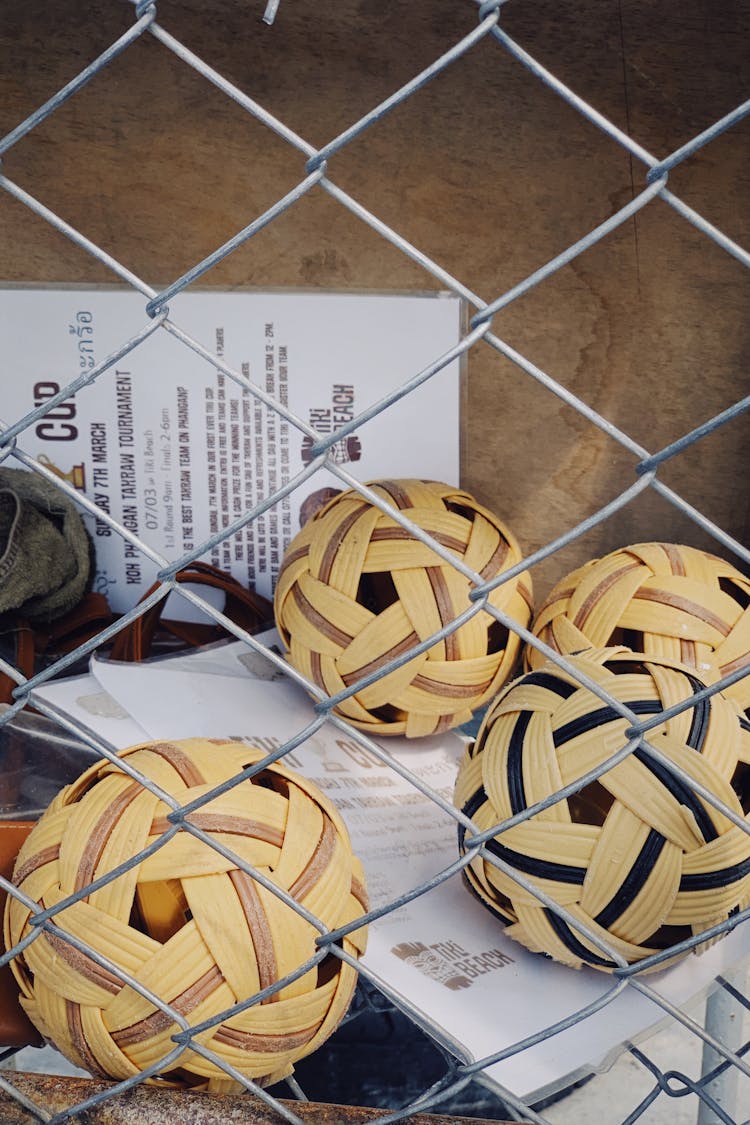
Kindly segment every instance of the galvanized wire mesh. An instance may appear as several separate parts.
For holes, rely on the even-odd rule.
[[[669,188],[671,171],[750,114],[748,99],[667,156],[655,155],[588,103],[504,32],[502,20],[506,0],[476,4],[477,26],[397,90],[321,148],[315,147],[180,42],[178,33],[160,25],[157,5],[143,0],[133,4],[133,25],[67,84],[0,140],[0,158],[41,124],[143,36],[150,36],[300,156],[299,180],[260,215],[159,291],[10,178],[0,174],[0,187],[143,297],[142,328],[92,369],[66,382],[59,392],[20,419],[5,419],[0,436],[1,463],[21,465],[55,483],[83,510],[98,518],[158,568],[159,589],[93,639],[29,679],[3,660],[0,668],[17,682],[14,705],[1,718],[5,723],[26,706],[31,690],[64,672],[177,589],[176,573],[246,527],[324,468],[385,511],[383,501],[332,458],[334,444],[385,411],[398,411],[400,401],[477,345],[493,350],[599,430],[633,459],[632,474],[616,497],[491,581],[485,581],[397,510],[387,513],[450,565],[457,567],[472,584],[471,607],[458,619],[383,668],[330,699],[193,591],[182,589],[177,592],[305,688],[317,699],[309,724],[268,758],[268,763],[282,758],[328,722],[394,768],[382,747],[335,715],[334,708],[345,698],[447,636],[476,614],[487,613],[564,669],[566,661],[489,603],[490,591],[554,555],[650,490],[671,504],[746,568],[750,563],[750,551],[659,478],[662,467],[748,410],[750,397],[744,397],[661,449],[648,449],[502,338],[495,326],[496,315],[600,241],[605,240],[646,207],[665,206],[745,268],[750,267],[750,254]],[[438,261],[428,256],[336,182],[328,162],[433,79],[481,45],[512,56],[534,82],[541,82],[570,106],[591,129],[600,130],[631,157],[642,185],[627,203],[505,293],[479,295]],[[310,192],[322,192],[430,275],[436,286],[462,297],[472,313],[461,342],[333,434],[320,434],[241,371],[235,370],[193,337],[190,324],[174,320],[169,302],[270,224],[292,209]],[[155,333],[167,333],[312,441],[312,460],[305,470],[177,560],[165,559],[144,536],[134,534],[24,451],[24,434],[54,408],[97,381],[110,379],[117,363]],[[609,1003],[624,989],[638,990],[714,1052],[713,1062],[698,1082],[650,1059],[647,1046],[632,1053],[654,1077],[652,1092],[622,1120],[637,1121],[655,1102],[670,1114],[670,1100],[692,1093],[700,1104],[728,1124],[748,1118],[747,1107],[737,1118],[715,1101],[712,1084],[730,1069],[750,1078],[745,1045],[732,1050],[689,1014],[669,1006],[643,976],[643,969],[667,957],[668,952],[632,968],[610,948],[605,953],[617,964],[611,990],[595,1007]],[[201,1031],[169,1004],[56,924],[58,911],[92,889],[86,886],[72,899],[34,915],[34,932],[2,960],[19,953],[42,930],[59,936],[135,989],[181,1028],[171,1053],[144,1073],[51,1118],[42,1105],[35,1108],[41,1119],[62,1121],[159,1073],[188,1043],[197,1054],[212,1056],[194,1037]],[[411,783],[468,830],[469,852],[425,885],[367,917],[374,919],[459,873],[476,854],[510,873],[537,898],[541,892],[485,848],[493,833],[477,833],[470,819],[405,769]],[[522,1041],[468,1065],[446,1059],[444,1076],[408,1106],[378,1119],[397,1122],[416,1109],[437,1111],[493,1063],[524,1050],[531,1042]],[[628,741],[620,756],[638,749],[665,764],[648,734],[665,720],[739,680],[747,671],[740,668],[703,693],[644,720],[578,672],[579,680],[629,722]],[[171,807],[169,835],[183,831],[212,843],[189,818],[196,806],[184,807],[135,771],[133,775]],[[509,1088],[497,1104],[504,1114],[544,1123],[544,1110],[531,1110]],[[239,1073],[230,1075],[263,1099],[286,1121],[300,1121],[295,1113]],[[346,958],[337,941],[345,931],[330,933],[311,916],[320,933],[317,961],[328,953]],[[543,1033],[550,1037],[589,1015],[589,1005]],[[746,910],[714,929],[717,934],[748,922]],[[748,999],[732,983],[720,982],[736,1003],[748,1007]],[[746,830],[744,823],[708,792],[703,797]],[[518,816],[524,820],[559,798],[559,794]],[[279,3],[271,0],[262,15],[272,24]],[[575,927],[563,908],[550,901],[546,904]],[[688,786],[695,783],[672,764],[666,763]],[[234,856],[237,865],[262,881],[262,876]],[[101,754],[112,757],[110,747],[94,742]],[[694,937],[677,948],[690,948],[702,939]],[[258,1004],[276,985],[252,998]],[[127,866],[138,864],[146,852],[134,857]]]

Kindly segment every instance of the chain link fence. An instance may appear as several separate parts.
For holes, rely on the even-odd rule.
[[[580,95],[504,30],[504,13],[524,0],[492,0],[474,5],[476,21],[470,30],[324,146],[318,148],[180,41],[179,8],[167,26],[161,22],[159,5],[143,0],[133,4],[131,26],[0,140],[0,158],[45,124],[53,128],[57,111],[142,39],[149,36],[294,154],[299,168],[297,179],[262,212],[161,289],[155,288],[45,202],[2,173],[1,189],[143,298],[142,327],[105,360],[62,385],[60,391],[20,419],[5,418],[0,436],[2,463],[24,467],[55,483],[78,505],[158,567],[159,589],[94,638],[30,679],[5,660],[0,669],[16,681],[15,702],[0,720],[6,724],[28,705],[29,692],[108,644],[122,630],[177,588],[176,573],[263,515],[323,468],[388,513],[452,567],[455,555],[355,479],[332,455],[334,444],[386,411],[398,411],[400,401],[475,348],[492,349],[526,379],[569,407],[629,457],[632,468],[615,497],[526,556],[518,566],[489,581],[469,571],[473,601],[468,616],[487,613],[564,669],[568,662],[491,604],[488,597],[497,586],[553,558],[650,491],[674,508],[747,572],[750,551],[706,512],[665,482],[662,470],[742,416],[750,404],[750,395],[740,398],[660,449],[648,448],[501,336],[498,314],[598,244],[613,237],[647,209],[667,208],[709,244],[748,269],[750,254],[672,189],[670,177],[681,165],[725,133],[738,136],[750,102],[743,101],[667,155],[653,153]],[[541,83],[575,112],[586,129],[599,131],[627,154],[634,174],[631,197],[555,256],[502,293],[477,294],[438,257],[426,254],[337,181],[335,160],[426,86],[458,64],[469,66],[478,51],[511,57],[531,83]],[[459,344],[333,434],[321,434],[240,371],[235,370],[193,337],[190,324],[173,320],[169,302],[264,230],[280,223],[312,193],[319,193],[429,275],[432,285],[461,297],[469,309],[468,324]],[[178,560],[164,559],[144,537],[134,534],[24,450],[24,435],[51,411],[100,380],[112,379],[117,364],[155,333],[166,333],[280,416],[310,442],[312,461],[305,470]],[[608,951],[616,967],[610,1001],[624,988],[638,990],[705,1052],[702,1077],[692,1079],[667,1060],[651,1057],[649,1043],[631,1049],[631,1057],[653,1078],[653,1086],[639,1104],[613,1107],[618,1122],[674,1120],[675,1105],[690,1101],[702,1122],[719,1121],[734,1125],[750,1119],[750,1104],[730,1106],[725,1092],[731,1079],[750,1077],[745,1055],[749,1044],[728,1035],[750,1005],[741,982],[722,979],[704,1027],[691,1013],[669,1006],[637,968],[628,968],[614,949]],[[428,1088],[402,1092],[403,1109],[384,1111],[376,1120],[396,1122],[419,1112],[449,1112],[489,1065],[531,1046],[521,1041],[468,1065],[441,1053],[441,1073]],[[246,644],[307,688],[317,700],[309,724],[268,759],[281,759],[328,721],[385,762],[387,751],[333,714],[333,707],[360,685],[330,700],[195,592],[181,594]],[[157,995],[147,998],[181,1029],[171,1054],[146,1072],[106,1090],[98,1090],[68,1110],[56,1112],[22,1094],[8,1071],[0,1086],[40,1120],[61,1122],[141,1085],[188,1045],[198,1054],[210,1055],[183,1014]],[[643,719],[591,682],[582,681],[629,723],[630,748],[649,749],[649,733],[665,720],[740,680],[749,670],[743,665],[695,698]],[[55,917],[71,900],[35,915],[33,925],[71,944],[142,995],[147,994],[137,981],[58,925]],[[549,1122],[544,1106],[530,1107],[510,1089],[483,1102],[483,1111],[522,1121]],[[468,832],[467,854],[434,882],[455,877],[479,853],[490,864],[502,865],[462,812],[450,813]],[[263,1100],[280,1121],[303,1122],[302,1112],[233,1071],[231,1076]],[[364,967],[356,1008],[383,1009],[384,1000]],[[272,0],[260,12],[248,1],[248,21],[264,19],[272,37],[286,1]],[[172,800],[171,822],[182,832],[201,835],[184,810]],[[320,933],[319,954],[345,958],[337,934]],[[719,933],[747,924],[747,908],[714,929]],[[451,806],[414,776],[411,782],[445,810]],[[422,644],[425,649],[461,626],[457,620]],[[411,650],[376,673],[383,677],[414,654]],[[584,1107],[599,1079],[577,1093]],[[545,1029],[549,1038],[563,1031],[568,1021]],[[689,788],[693,780],[673,765],[676,775]],[[699,939],[688,939],[671,951],[692,948]],[[589,1007],[582,1007],[571,1022],[587,1019]],[[482,162],[482,148],[478,145],[470,160]],[[38,43],[38,61],[44,63],[45,43]],[[429,887],[417,886],[411,895],[429,894]],[[292,1095],[303,1096],[300,1086],[290,1083]],[[85,897],[90,888],[84,886],[72,901]],[[102,754],[112,756],[108,746],[97,744]],[[420,1070],[411,1076],[419,1088]],[[17,895],[4,879],[0,886]]]

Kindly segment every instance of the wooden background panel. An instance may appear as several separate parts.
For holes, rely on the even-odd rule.
[[[329,160],[329,177],[487,302],[504,292],[622,206],[645,185],[644,167],[531,76],[490,37]],[[193,72],[147,35],[5,156],[3,171],[152,285],[166,284],[261,213],[303,178],[305,158]],[[652,452],[659,449],[749,392],[748,271],[657,199],[638,216],[495,317],[492,331]],[[324,144],[476,27],[476,6],[467,0],[392,0],[376,5],[350,0],[282,0],[274,27],[262,25],[263,0],[174,0],[158,4],[158,23],[316,147]],[[657,157],[663,157],[747,98],[746,57],[750,0],[686,0],[512,0],[502,10],[502,25],[521,45]],[[463,483],[508,520],[529,552],[598,509],[634,480],[634,457],[483,342],[470,351],[463,423]],[[436,288],[437,281],[318,188],[209,273],[202,282],[220,287]],[[0,29],[0,131],[11,128],[133,23],[128,3],[27,0],[23,5],[4,5]],[[661,469],[659,477],[740,540],[747,533],[747,419],[741,418]],[[673,172],[669,187],[739,243],[750,246],[747,192],[750,175],[750,121],[744,120]],[[6,281],[95,283],[115,280],[109,271],[4,193],[0,197],[0,278]],[[540,594],[569,567],[628,541],[666,537],[710,547],[711,541],[662,498],[650,492],[534,572]]]

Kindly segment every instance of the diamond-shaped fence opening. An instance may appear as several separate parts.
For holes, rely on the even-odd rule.
[[[702,751],[709,719],[731,695],[744,707],[749,643],[730,642],[709,687],[693,676],[690,696],[677,696],[657,670],[655,698],[619,692],[619,678],[644,677],[644,660],[588,664],[563,646],[565,629],[581,637],[614,580],[608,571],[583,607],[550,609],[547,628],[534,631],[497,596],[532,577],[539,606],[564,574],[629,542],[685,542],[730,560],[741,577],[720,578],[722,596],[747,610],[747,444],[746,209],[748,92],[740,45],[750,29],[750,6],[562,4],[521,0],[398,2],[376,11],[355,4],[98,2],[15,6],[1,29],[6,95],[0,143],[5,283],[123,285],[138,302],[112,353],[56,370],[23,416],[1,416],[1,463],[51,483],[156,579],[147,597],[102,619],[100,629],[33,670],[13,646],[3,649],[0,671],[12,684],[2,725],[22,724],[34,710],[109,762],[113,748],[30,693],[111,649],[171,596],[197,608],[236,638],[264,677],[287,677],[312,695],[307,715],[288,738],[228,776],[201,777],[202,793],[185,805],[156,772],[123,761],[123,802],[163,802],[159,835],[98,879],[86,867],[60,900],[45,906],[0,879],[31,924],[4,960],[50,947],[62,966],[84,965],[86,979],[152,1014],[120,1033],[119,1046],[156,1029],[154,1052],[110,1084],[76,1000],[65,1001],[76,1056],[94,1077],[71,1081],[64,1106],[46,1079],[7,1070],[0,1082],[10,1120],[67,1120],[110,1103],[125,1121],[200,1114],[198,1096],[146,1083],[189,1057],[218,1090],[232,1082],[259,1098],[224,1102],[240,1120],[316,1121],[304,1096],[340,1103],[340,1119],[398,1121],[428,1113],[564,1124],[590,1112],[603,1121],[747,1122],[750,1104],[743,966],[723,974],[707,1003],[676,1003],[645,973],[709,940],[742,933],[747,921],[747,787],[739,768],[721,793],[667,752],[666,722]],[[141,514],[123,522],[32,450],[35,427],[64,424],[70,405],[119,378],[127,359],[167,336],[176,362],[200,362],[220,398],[237,394],[258,426],[252,455],[272,441],[304,443],[307,460],[167,558]],[[300,672],[256,639],[251,624],[180,578],[196,563],[231,559],[231,546],[266,518],[280,521],[310,483],[332,477],[427,551],[438,612],[433,625],[385,644],[385,656],[334,674],[320,657]],[[337,919],[303,905],[218,832],[205,805],[243,792],[248,778],[260,775],[274,802],[288,786],[272,779],[325,727],[369,765],[399,778],[462,843],[453,860],[391,900]],[[543,1030],[494,1043],[470,1063],[428,1033],[421,1012],[356,957],[358,932],[462,877],[502,920],[522,929],[534,909],[568,952],[612,969],[611,987],[550,1018]],[[431,348],[426,364],[389,379],[332,432],[297,414],[258,371],[234,368],[191,320],[190,291],[289,288],[443,291],[463,299],[466,315],[457,344]],[[418,655],[455,648],[466,631],[482,627],[495,645],[526,647],[529,690],[556,696],[564,716],[543,744],[564,747],[593,712],[567,713],[567,700],[585,690],[613,730],[606,755],[543,785],[543,751],[520,727],[510,734],[508,808],[498,787],[469,784],[459,804],[350,719],[367,697],[386,726],[396,710],[377,691]],[[673,831],[741,841],[723,865],[739,888],[732,910],[712,914],[700,932],[675,924],[645,959],[632,965],[605,925],[623,907],[600,901],[591,921],[564,888],[583,880],[569,856],[554,854],[537,881],[539,859],[506,842],[533,837],[537,816],[594,831],[585,795],[620,765],[656,778],[679,812]],[[318,933],[311,955],[285,966],[279,982],[261,974],[248,999],[203,1011],[209,984],[227,984],[216,967],[183,991],[104,953],[88,928],[90,900],[164,854],[188,852],[199,841],[235,873],[239,897]],[[376,419],[398,418],[455,362],[464,366],[462,474],[508,520],[525,546],[503,570],[466,560],[451,538],[409,516],[410,506],[360,482],[336,451]],[[322,988],[360,968],[355,1002],[337,1033],[290,1078],[273,1069],[252,1080],[217,1047],[229,1024],[316,973]],[[665,1035],[634,1044],[618,1064],[621,1085],[586,1071],[584,1057],[555,1092],[529,1099],[511,1068],[540,1042],[561,1040],[625,994],[637,993],[669,1027]],[[653,828],[620,895],[636,899],[670,850]],[[626,605],[608,644],[648,646],[647,632]],[[506,714],[489,712],[472,754],[492,754]],[[711,894],[719,877],[696,872],[688,859],[679,890]],[[461,579],[471,592],[462,613],[444,613],[445,589]],[[371,598],[378,583],[391,607],[399,598],[389,575],[377,574],[359,587]],[[701,619],[726,638],[734,625],[706,608]],[[687,556],[668,550],[673,575],[689,578]],[[299,594],[296,613],[318,625],[322,614]],[[623,839],[642,828],[626,796]],[[682,660],[697,663],[695,641],[682,639]],[[432,956],[427,946],[408,947],[403,960]],[[675,593],[663,599],[668,611],[687,608]],[[157,375],[165,387],[180,380],[166,369]],[[659,646],[643,649],[658,669]],[[466,499],[447,504],[466,516]]]

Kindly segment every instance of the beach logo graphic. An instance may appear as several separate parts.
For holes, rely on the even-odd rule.
[[[309,425],[316,431],[315,436],[307,435],[303,437],[301,455],[304,464],[309,465],[313,459],[312,449],[317,440],[334,434],[343,427],[351,426],[355,418],[355,388],[353,384],[332,384],[329,403],[310,408],[308,417]],[[362,445],[358,435],[350,433],[333,442],[329,448],[328,455],[333,462],[339,465],[361,460]]]
[[[433,949],[420,942],[404,942],[392,948],[391,952],[400,959],[408,963],[426,976],[453,991],[469,988],[472,982],[469,978],[456,970],[455,966]]]
[[[329,450],[332,459],[335,464],[342,464],[359,461],[361,457],[362,445],[357,435],[348,435],[333,443]],[[311,436],[307,435],[303,438],[301,454],[302,460],[305,465],[309,465],[313,459],[312,450],[315,441]]]

